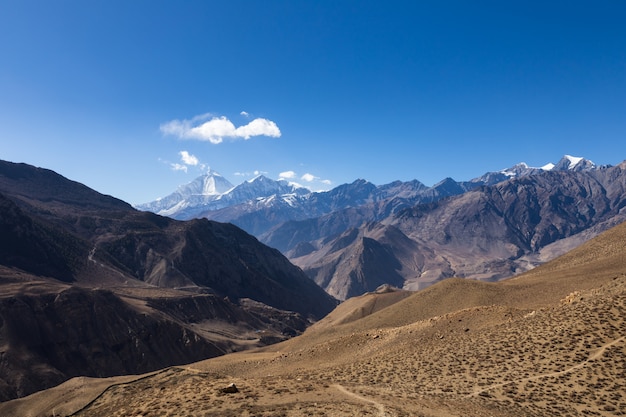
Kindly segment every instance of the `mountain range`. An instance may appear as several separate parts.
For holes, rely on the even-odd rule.
[[[430,188],[416,180],[377,186],[364,180],[342,185],[326,192],[305,192],[300,188],[293,188],[282,194],[270,191],[271,187],[260,187],[257,196],[232,205],[211,210],[204,206],[193,209],[200,216],[232,223],[255,235],[263,242],[280,250],[330,294],[341,300],[373,290],[385,283],[412,290],[421,288],[448,277],[455,276],[492,281],[509,277],[532,268],[561,254],[625,219],[623,163],[616,167],[599,166],[584,158],[566,155],[557,163],[534,168],[522,163],[497,172],[490,172],[469,181],[458,182],[448,177]],[[263,176],[242,184],[247,190],[258,181],[265,183],[272,181]],[[238,187],[234,187],[219,196],[234,195]]]
[[[522,309],[552,307],[566,296],[587,306],[590,314],[597,314],[596,291],[579,297],[571,291],[595,288],[596,261],[611,253],[609,268],[602,275],[602,286],[623,275],[623,226],[611,235],[611,248],[580,244],[623,221],[626,214],[626,161],[614,167],[598,166],[581,158],[568,157],[552,167],[532,168],[521,165],[460,184],[448,178],[432,188],[415,181],[377,186],[361,179],[324,193],[308,193],[306,199],[296,192],[280,195],[283,202],[305,201],[322,216],[278,223],[263,233],[263,239],[274,243],[294,262],[236,226],[201,218],[182,221],[141,210],[42,168],[0,160],[0,401],[19,398],[78,376],[104,377],[142,373],[164,368],[164,377],[184,368],[169,367],[286,340],[303,332],[310,324],[336,308],[338,300],[361,295],[372,303],[348,302],[320,325],[289,353],[295,365],[303,355],[314,369],[330,361],[327,351],[348,353],[334,356],[344,366],[368,339],[377,340],[388,326],[413,326],[393,346],[415,345],[413,330],[422,329],[425,323],[412,324],[417,317],[435,323],[448,314],[455,314],[437,324],[437,334],[424,333],[419,340],[441,340],[471,322],[480,329],[485,319],[494,321],[495,331],[515,317],[523,328],[530,311],[505,313],[497,306],[486,316],[478,312],[485,305],[505,302]],[[539,273],[500,286],[482,281],[500,280],[526,270],[581,245],[559,268],[570,268],[557,281]],[[264,359],[253,356],[227,371],[267,372],[286,363],[287,356],[272,356],[269,367],[256,368]],[[198,181],[197,190],[219,196],[235,188],[220,181]],[[258,198],[253,191],[256,181],[249,181],[247,201],[276,200],[276,196]],[[408,322],[391,322],[385,308],[391,305]],[[299,367],[288,377],[301,382]],[[554,263],[533,270],[554,271]],[[275,186],[270,180],[260,179],[268,190]],[[370,315],[366,329],[358,318]],[[341,324],[357,323],[342,333]],[[583,272],[571,270],[582,262]],[[598,303],[616,295],[607,293]],[[229,206],[215,212],[227,213]]]
[[[13,417],[32,416],[86,416],[90,417],[172,415],[195,416],[415,416],[574,417],[591,416],[612,417],[626,414],[624,394],[626,383],[626,222],[614,227],[555,260],[513,278],[494,283],[456,278],[447,279],[415,293],[387,286],[347,300],[300,335],[277,344],[148,373],[104,378],[74,378],[56,387],[22,398],[0,403],[0,415]]]
[[[121,200],[100,193],[49,170],[0,160],[0,401],[23,396],[60,383],[74,376],[106,376],[144,372],[282,340],[302,332],[311,322],[325,316],[338,302],[322,290],[278,251],[261,244],[257,239],[233,225],[198,219],[184,222],[137,210]]]
[[[448,196],[457,195],[484,185],[492,185],[512,178],[532,175],[547,171],[569,171],[576,172],[603,168],[584,158],[566,155],[556,164],[549,163],[540,168],[533,168],[524,163],[496,172],[490,172],[469,181],[458,182],[449,177],[430,187],[416,180],[406,182],[396,181],[385,185],[377,186],[361,178],[350,184],[343,184],[329,191],[313,192],[303,186],[283,180],[272,180],[262,175],[234,186],[220,174],[211,169],[188,184],[180,185],[177,190],[163,198],[135,206],[140,210],[147,211],[181,220],[203,217],[224,222],[230,222],[257,236],[261,235],[274,226],[285,221],[314,218],[334,211],[390,199],[394,200],[393,210],[406,206],[434,201]]]

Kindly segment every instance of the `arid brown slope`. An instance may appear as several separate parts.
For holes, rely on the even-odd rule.
[[[184,222],[134,210],[131,206],[110,196],[106,196],[48,170],[27,165],[0,161],[0,401],[23,396],[48,388],[76,376],[106,376],[141,373],[171,365],[187,363],[241,349],[280,341],[303,331],[312,319],[320,318],[337,306],[335,301],[276,250],[260,244],[255,238],[232,225],[200,220]]]
[[[606,232],[571,253],[531,273],[500,283],[485,283],[456,279],[444,281],[407,297],[405,293],[372,293],[350,300],[297,338],[253,352],[243,352],[139,377],[135,381],[111,379],[108,386],[102,380],[75,379],[56,389],[0,405],[2,416],[41,415],[114,416],[130,415],[251,416],[350,416],[354,415],[389,416],[613,416],[626,414],[626,262],[626,223]],[[240,392],[227,395],[220,390],[234,382]],[[379,301],[384,308],[374,307]]]

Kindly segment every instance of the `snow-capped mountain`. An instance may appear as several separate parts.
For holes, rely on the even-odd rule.
[[[556,164],[550,163],[539,168],[531,167],[523,162],[496,172],[490,172],[469,181],[456,181],[449,177],[430,187],[416,180],[405,182],[398,181],[378,186],[361,179],[349,184],[344,184],[326,192],[312,192],[306,188],[282,180],[276,181],[262,175],[234,186],[217,172],[210,171],[188,184],[181,186],[173,193],[161,199],[136,206],[141,209],[183,220],[202,217],[223,222],[231,222],[258,237],[282,222],[308,219],[326,215],[335,211],[360,207],[367,213],[365,221],[375,220],[416,204],[436,201],[442,198],[461,194],[479,187],[493,185],[513,178],[537,174],[547,171],[580,171],[597,169],[596,164],[584,158],[566,155]]]
[[[416,289],[446,277],[457,276],[488,280],[498,280],[540,264],[546,256],[553,256],[623,220],[626,216],[623,212],[626,166],[599,166],[588,159],[566,155],[557,162],[535,167],[522,163],[466,181],[447,178],[430,187],[415,180],[406,182],[398,181],[378,186],[362,179],[322,192],[313,192],[263,177],[248,181],[193,207],[193,198],[178,202],[170,209],[181,219],[199,217],[235,224],[267,245],[279,250],[331,294],[343,298],[375,289],[382,280],[393,285]],[[551,244],[545,255],[539,251]]]
[[[549,169],[529,167],[526,163],[522,162],[511,167],[495,172],[489,172],[470,181],[474,183],[479,183],[483,185],[492,185],[512,178],[535,174],[544,170],[549,170]],[[549,164],[544,167],[553,167],[555,164]]]
[[[282,180],[276,181],[261,175],[244,182],[225,193],[219,199],[228,206],[239,204],[247,201],[270,197],[288,195],[303,195],[311,193],[307,188]]]
[[[596,164],[591,161],[581,157],[574,157],[569,155],[565,155],[551,170],[558,171],[574,171],[578,172],[583,171],[592,170],[597,168]]]
[[[137,209],[148,211],[178,219],[186,220],[201,216],[205,212],[214,211],[251,201],[278,196],[299,196],[311,193],[308,189],[282,180],[275,181],[261,175],[235,186],[216,171],[210,171],[189,183],[181,186],[173,193],[167,196],[148,203],[137,205]]]
[[[512,167],[495,172],[489,172],[469,182],[478,183],[482,185],[492,185],[513,178],[537,174],[546,171],[580,171],[593,170],[599,168],[595,163],[590,160],[580,157],[574,157],[569,155],[565,155],[559,160],[557,164],[549,163],[541,167],[531,167],[523,162],[517,164]]]
[[[141,204],[136,206],[138,209],[172,217],[176,217],[176,213],[189,207],[205,204],[208,202],[216,199],[221,195],[234,188],[233,184],[216,171],[209,169],[206,173],[198,177],[189,183],[179,186],[177,190],[167,196],[148,203]]]

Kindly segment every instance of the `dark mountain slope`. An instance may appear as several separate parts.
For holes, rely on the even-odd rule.
[[[409,238],[396,227],[372,222],[362,227],[348,230],[334,239],[316,241],[311,243],[311,250],[298,256],[293,252],[295,261],[307,266],[307,274],[319,285],[326,289],[328,293],[340,299],[345,299],[372,291],[384,284],[402,287],[406,281],[414,278],[423,265],[427,265],[429,249]]]
[[[620,212],[620,207],[625,195],[611,202],[607,189],[599,179],[606,180],[606,175],[595,175],[591,173],[565,172],[547,172],[541,175],[513,180],[467,193],[461,196],[444,200],[429,206],[419,206],[401,213],[390,221],[410,236],[419,236],[423,240],[431,240],[440,245],[455,246],[464,246],[468,243],[473,242],[473,251],[490,251],[496,242],[506,241],[525,251],[536,251],[548,244],[581,231]],[[623,184],[626,180],[623,175],[616,178]]]
[[[329,312],[337,304],[302,273],[300,269],[291,264],[280,252],[259,243],[257,239],[233,225],[213,222],[203,219],[185,222],[171,221],[162,228],[152,227],[104,237],[98,241],[98,250],[117,261],[120,268],[137,279],[162,287],[195,287],[207,289],[218,294],[235,298],[250,298],[280,309],[294,311],[319,318]]]
[[[0,193],[0,265],[16,267],[37,275],[53,277],[62,281],[73,281],[77,273],[85,263],[89,249],[85,242],[68,233],[35,220],[27,215],[12,201]]]
[[[121,275],[161,287],[193,286],[235,298],[251,298],[284,310],[287,304],[291,310],[319,317],[334,308],[335,302],[309,280],[298,268],[294,267],[280,253],[261,244],[253,237],[234,226],[203,220],[181,222],[149,213],[136,211],[130,206],[112,197],[104,196],[80,184],[65,179],[56,173],[22,164],[3,162],[0,167],[0,192],[21,206],[21,212],[31,217],[33,223],[46,225],[44,229],[72,239],[73,247],[81,247],[84,268],[74,274],[78,281],[96,282],[98,273],[105,275],[115,270]],[[28,244],[36,246],[38,237]],[[89,247],[91,252],[85,253],[85,247]]]
[[[18,295],[0,298],[0,339],[3,343],[3,354],[0,363],[0,401],[23,396],[38,390],[56,385],[74,376],[86,375],[99,377],[151,371],[174,364],[181,364],[226,353],[224,346],[218,346],[190,331],[176,322],[137,312],[110,291],[70,287],[59,292],[40,295]]]
[[[331,311],[337,303],[279,252],[261,244],[253,237],[232,225],[203,220],[183,222],[135,210],[124,202],[98,193],[51,171],[3,161],[0,165],[0,372],[0,400],[26,395],[78,375],[99,376],[144,372],[170,365],[186,363],[232,351],[282,340],[303,331],[309,323]]]
[[[43,206],[49,211],[58,206],[71,206],[82,209],[113,210],[130,211],[134,210],[129,204],[110,196],[100,194],[84,185],[66,178],[48,169],[35,167],[22,163],[16,163],[0,160],[0,190],[11,198],[31,203],[38,206]]]

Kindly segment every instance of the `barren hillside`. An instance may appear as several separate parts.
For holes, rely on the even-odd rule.
[[[140,415],[171,416],[353,416],[540,416],[625,415],[626,405],[623,394],[626,389],[626,223],[608,231],[574,251],[534,271],[500,283],[485,283],[456,279],[447,280],[416,293],[385,290],[350,299],[299,337],[259,350],[228,355],[187,366],[167,368],[153,374],[104,380],[77,378],[51,390],[0,405],[0,414],[10,416],[45,415],[110,416]],[[226,394],[222,390],[234,382],[239,392]]]

